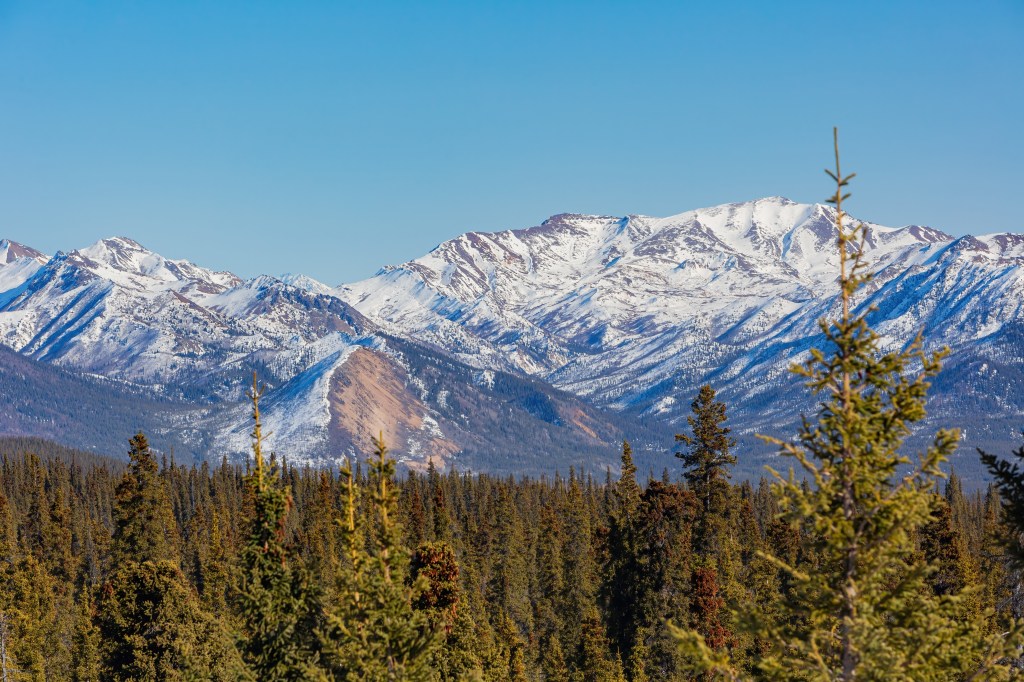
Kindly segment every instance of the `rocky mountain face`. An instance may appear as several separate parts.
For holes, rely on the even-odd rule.
[[[4,301],[6,296],[16,295],[15,291],[48,261],[48,257],[36,250],[3,238],[0,242],[0,302]]]
[[[6,239],[0,239],[0,265],[8,265],[20,259],[34,260],[41,265],[46,263],[49,259],[45,254],[29,247]]]
[[[369,449],[369,436],[382,430],[410,467],[434,458],[436,464],[534,473],[572,465],[595,470],[613,462],[617,441],[626,436],[652,453],[669,453],[698,387],[708,381],[726,401],[743,450],[741,471],[754,474],[769,451],[757,446],[752,434],[792,435],[801,412],[814,410],[811,400],[786,369],[821,341],[818,319],[836,313],[838,258],[832,208],[772,198],[681,213],[668,218],[559,215],[529,229],[461,235],[412,262],[385,268],[368,280],[333,288],[299,274],[248,280],[155,255],[127,238],[111,239],[49,259],[15,243],[0,242],[0,342],[36,361],[113,380],[113,384],[148,387],[164,399],[191,406],[164,427],[165,433],[186,434],[197,457],[238,456],[246,447],[248,427],[240,397],[253,367],[272,384],[265,403],[276,446],[292,460],[322,462]],[[1024,236],[1008,234],[954,238],[932,228],[868,225],[865,253],[876,276],[858,299],[889,348],[903,347],[920,331],[928,348],[950,347],[947,368],[932,391],[931,423],[964,427],[966,444],[1006,448],[1024,423]]]

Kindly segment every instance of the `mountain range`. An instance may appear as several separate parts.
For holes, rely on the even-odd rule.
[[[290,461],[322,465],[369,451],[372,436],[381,432],[407,468],[434,466],[513,473],[542,473],[572,467],[597,472],[614,465],[620,441],[628,437],[652,470],[672,465],[673,433],[684,429],[690,401],[702,383],[710,383],[727,403],[743,474],[755,474],[773,453],[753,437],[757,432],[788,437],[815,403],[787,368],[823,342],[817,320],[836,314],[838,261],[833,208],[774,197],[680,213],[672,217],[558,215],[527,229],[464,234],[405,264],[386,267],[367,280],[332,287],[300,274],[247,279],[154,254],[129,238],[114,238],[51,257],[15,242],[0,241],[0,343],[10,350],[0,371],[0,432],[51,437],[74,446],[108,450],[140,427],[151,432],[157,445],[185,460],[244,457],[250,428],[244,393],[254,369],[268,387],[263,408],[273,448]],[[893,228],[867,222],[864,252],[875,278],[857,296],[887,349],[902,348],[920,332],[927,348],[950,347],[945,369],[933,387],[923,434],[939,425],[959,426],[965,439],[957,465],[970,476],[974,446],[1003,450],[1016,443],[1024,420],[1024,234],[958,237],[922,225]],[[65,401],[87,401],[74,410],[55,410],[52,392]]]

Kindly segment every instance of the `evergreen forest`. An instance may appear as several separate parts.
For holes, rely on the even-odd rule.
[[[386,459],[341,475],[269,462],[262,492],[246,469],[228,464],[187,468],[157,459],[137,435],[129,465],[39,441],[5,440],[0,447],[0,573],[0,639],[4,680],[340,679],[627,680],[697,679],[669,624],[694,628],[713,648],[728,648],[742,665],[757,661],[766,643],[737,631],[729,609],[752,603],[774,617],[794,584],[792,576],[761,554],[767,549],[796,567],[819,562],[812,536],[785,523],[768,480],[734,484],[717,478],[708,496],[700,470],[674,458],[660,479],[638,481],[626,444],[621,477],[613,481],[567,475],[528,480],[432,471],[395,480]],[[968,594],[959,604],[964,619],[979,619],[987,633],[1005,633],[1024,608],[1018,576],[1004,556],[1003,539],[1011,533],[996,486],[966,494],[954,473],[934,500],[935,515],[914,538],[914,552],[934,567],[927,586],[936,595]]]

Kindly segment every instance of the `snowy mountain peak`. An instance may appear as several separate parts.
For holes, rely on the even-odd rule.
[[[617,216],[568,213],[561,214],[556,214],[548,218],[541,223],[541,227],[570,227],[589,226],[595,223],[615,223],[624,219]]]
[[[258,275],[254,277],[246,280],[237,288],[256,290],[262,290],[282,286],[280,285],[287,284],[280,279],[271,275]]]
[[[302,274],[284,273],[278,279],[287,284],[307,291],[312,293],[323,294],[330,294],[333,288],[321,282],[308,276]]]
[[[152,275],[159,273],[166,261],[163,257],[147,249],[137,242],[127,237],[114,237],[102,239],[87,247],[73,251],[70,255],[92,267],[105,266],[120,271],[133,274]]]
[[[230,272],[217,272],[200,267],[186,260],[175,260],[167,259],[127,237],[114,237],[101,240],[85,248],[73,251],[66,256],[66,261],[72,265],[88,271],[94,275],[123,287],[139,290],[194,290],[200,294],[214,294],[239,284],[241,280]]]
[[[49,261],[48,257],[36,250],[16,242],[3,238],[0,242],[0,305],[5,305],[10,300],[18,295],[25,284]]]
[[[526,288],[554,286],[550,294],[561,295],[567,282],[608,280],[615,272],[622,276],[627,289],[642,289],[654,279],[702,286],[700,272],[720,277],[723,271],[776,283],[786,280],[799,286],[814,286],[834,280],[835,209],[821,204],[800,204],[781,196],[692,210],[664,218],[639,215],[620,217],[565,213],[552,216],[536,227],[492,233],[470,232],[443,243],[423,257],[400,266],[383,269],[377,276],[397,277],[405,273],[428,284],[446,296],[467,301],[498,292],[507,281],[507,295],[518,298],[525,290],[521,277],[533,282]],[[891,228],[868,223],[868,251],[881,265],[909,248],[949,242],[951,238],[939,231],[921,227]]]
[[[41,265],[46,263],[50,258],[38,250],[8,239],[0,239],[0,266],[9,264],[19,259],[26,258],[33,259]]]

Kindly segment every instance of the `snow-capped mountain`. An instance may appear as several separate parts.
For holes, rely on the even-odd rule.
[[[293,461],[323,462],[370,450],[370,436],[382,430],[410,467],[428,462],[523,472],[580,466],[594,470],[613,460],[617,441],[627,436],[652,452],[671,452],[671,431],[683,422],[696,388],[709,381],[729,404],[733,426],[750,454],[754,431],[786,436],[812,401],[787,369],[821,341],[818,320],[835,312],[838,266],[833,208],[775,197],[685,212],[668,218],[557,215],[529,229],[463,235],[404,265],[387,267],[368,280],[332,288],[303,275],[263,276],[247,281],[183,261],[168,260],[123,237],[47,258],[25,246],[0,241],[0,343],[36,361],[114,381],[107,386],[150,387],[176,407],[165,429],[201,456],[243,453],[250,430],[241,396],[254,368],[271,384],[264,413],[276,447]],[[931,411],[937,423],[965,427],[970,445],[1001,446],[1011,442],[1024,420],[1024,235],[1005,234],[954,238],[930,227],[867,225],[864,250],[876,278],[860,294],[859,304],[874,307],[870,320],[890,347],[902,347],[920,331],[929,347],[949,346],[952,352],[932,394]],[[753,454],[745,471],[757,471]]]
[[[604,406],[660,414],[678,423],[698,385],[711,381],[742,417],[742,427],[790,426],[799,412],[790,395],[789,364],[819,340],[817,321],[834,309],[839,268],[833,208],[774,198],[691,211],[667,218],[558,215],[533,228],[488,234],[471,232],[444,243],[422,258],[383,270],[368,280],[339,287],[338,295],[390,331],[429,341],[480,367],[521,371]],[[865,254],[876,277],[862,295],[862,304],[878,306],[871,320],[891,346],[903,346],[920,329],[930,347],[951,346],[950,366],[972,365],[982,358],[1009,366],[1003,374],[1011,384],[990,386],[995,392],[1012,394],[999,413],[1011,421],[1021,416],[1021,386],[1016,383],[1024,349],[1016,340],[1024,317],[1024,236],[1008,234],[957,238],[920,225],[895,228],[868,223]],[[981,380],[976,375],[956,390],[962,395],[978,392]],[[988,433],[988,440],[1010,436],[1006,433]]]
[[[21,244],[3,238],[0,242],[0,303],[7,297],[14,297],[16,291],[48,261],[48,257],[36,250]]]
[[[242,398],[253,369],[271,386],[263,410],[270,442],[292,461],[325,462],[371,451],[371,437],[383,430],[399,458],[414,467],[431,460],[442,467],[459,455],[463,466],[474,466],[500,448],[513,448],[508,435],[487,440],[468,427],[466,415],[504,412],[572,459],[567,444],[575,440],[591,444],[607,461],[622,433],[597,411],[571,396],[510,376],[505,382],[517,387],[515,395],[503,395],[501,390],[473,385],[473,369],[437,357],[434,350],[382,334],[378,327],[337,297],[320,293],[328,287],[303,276],[288,277],[294,285],[267,275],[244,281],[229,273],[208,270],[187,261],[166,259],[121,236],[52,258],[22,272],[0,296],[0,342],[34,360],[113,381],[135,392],[143,386],[171,404],[161,435],[179,450],[203,456],[240,455],[247,451],[251,427]],[[26,413],[54,412],[19,395],[8,398],[24,402]],[[24,256],[0,265],[0,278],[27,262]],[[529,400],[552,405],[550,414],[533,414]],[[34,423],[11,418],[21,428],[43,436]],[[57,380],[47,374],[32,373],[49,387]],[[118,393],[111,404],[131,404]],[[125,424],[125,434],[137,427]]]
[[[813,313],[807,321],[812,327],[820,312],[820,304],[835,293],[838,264],[831,207],[798,204],[778,197],[694,211],[667,218],[558,215],[533,228],[488,234],[469,233],[441,245],[423,258],[384,270],[372,279],[339,288],[339,296],[381,324],[450,348],[476,365],[511,368],[547,378],[573,391],[619,407],[634,404],[646,390],[689,366],[720,370],[722,354],[707,344],[719,344],[722,352],[783,333],[807,309]],[[896,273],[922,263],[952,239],[939,231],[916,227],[896,229],[870,225],[867,251],[875,269]]]
[[[18,291],[8,292],[0,317],[0,342],[36,359],[116,379],[132,381],[169,381],[178,373],[204,369],[209,355],[217,355],[226,332],[221,320],[213,318],[200,302],[239,283],[233,275],[213,272],[184,261],[169,261],[126,238],[105,239],[87,248],[56,255],[24,282]]]
[[[332,287],[303,274],[285,273],[278,277],[282,282],[313,293],[326,294],[332,294]]]
[[[10,264],[21,259],[28,259],[37,261],[40,265],[44,264],[50,258],[43,253],[12,240],[0,239],[0,266]]]

